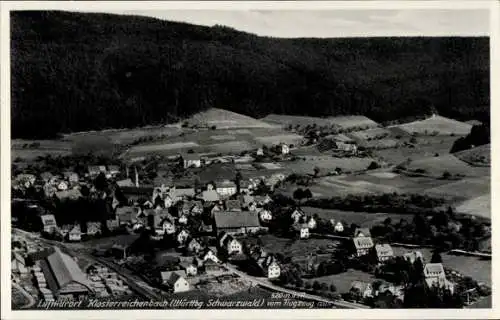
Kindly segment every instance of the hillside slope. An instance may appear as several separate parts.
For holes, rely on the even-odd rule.
[[[278,127],[250,117],[226,110],[217,108],[211,108],[207,110],[196,114],[183,121],[187,123],[191,126],[195,125],[200,126],[210,127],[214,126],[218,129],[245,128],[267,128]]]
[[[206,27],[163,21],[151,18],[105,14],[77,13],[50,11],[20,11],[11,13],[12,85],[12,137],[51,137],[58,133],[110,128],[122,128],[175,122],[197,112],[219,106],[230,106],[232,111],[258,118],[271,113],[315,116],[364,115],[378,122],[425,114],[435,109],[442,115],[459,119],[479,119],[489,112],[489,38],[370,38],[348,39],[280,39],[261,37],[220,26]]]

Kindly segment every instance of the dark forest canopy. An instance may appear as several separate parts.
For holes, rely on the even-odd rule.
[[[284,39],[261,37],[220,26],[206,27],[165,21],[144,17],[48,11],[11,12],[12,82],[12,137],[36,138],[51,137],[58,133],[113,128],[123,128],[172,122],[213,106],[256,117],[274,113],[320,116],[363,114],[377,121],[385,121],[425,114],[434,109],[442,115],[462,120],[489,117],[489,39],[485,37],[467,38],[354,38],[332,39]]]

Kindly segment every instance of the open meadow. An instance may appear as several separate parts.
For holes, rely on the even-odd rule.
[[[450,182],[433,188],[426,189],[424,193],[432,196],[436,196],[448,198],[452,200],[462,200],[476,198],[482,195],[490,193],[490,177],[488,176],[477,178],[468,178],[457,181]]]
[[[335,247],[331,239],[320,239],[312,238],[304,240],[284,238],[282,238],[269,234],[262,235],[257,238],[255,237],[249,238],[246,240],[250,243],[260,243],[265,251],[269,253],[282,253],[285,257],[289,256],[294,258],[305,257],[318,251],[319,250],[330,250]]]
[[[378,150],[374,150],[373,154],[389,163],[396,165],[408,159],[409,158],[413,160],[435,156],[436,154],[441,155],[448,154],[453,144],[457,139],[457,137],[447,136],[425,136],[425,137],[416,137],[417,142],[415,147],[411,147],[405,146],[394,148]]]
[[[481,167],[473,167],[451,154],[447,154],[442,156],[413,160],[408,163],[403,165],[403,170],[416,173],[420,173],[427,176],[432,176],[437,178],[442,177],[445,172],[447,172],[452,176],[481,177],[485,177],[490,175],[489,168]]]
[[[357,158],[359,157],[341,158],[334,157],[327,155],[320,155],[316,156],[311,155],[309,156],[305,156],[298,160],[294,161],[283,162],[282,165],[293,173],[302,174],[312,174],[316,166],[322,171],[328,172],[333,171],[337,168],[341,168],[343,172],[351,172],[365,170],[374,159],[370,158]]]
[[[339,127],[345,130],[352,130],[356,129],[360,130],[379,127],[379,124],[365,116],[357,115],[351,115],[349,116],[345,116],[329,117],[328,120]]]
[[[488,218],[491,218],[491,194],[489,193],[465,201],[461,203],[456,206],[456,212],[461,213]]]
[[[334,122],[329,119],[325,118],[315,117],[302,116],[288,115],[274,114],[270,114],[260,120],[270,124],[279,125],[283,127],[290,126],[300,126],[302,127],[315,125],[319,127],[325,126],[328,127],[333,127],[337,128],[334,123]]]
[[[329,285],[333,284],[337,287],[337,292],[342,293],[348,292],[351,288],[353,281],[360,281],[368,283],[372,283],[377,280],[381,280],[383,279],[378,279],[374,276],[368,273],[358,270],[349,269],[348,271],[337,274],[319,277],[316,277],[308,279],[304,279],[305,282],[309,282],[313,283],[317,280],[320,284],[325,283]]]
[[[473,166],[487,167],[491,166],[491,148],[490,144],[486,144],[481,146],[466,150],[455,153],[454,155],[461,160]]]
[[[441,135],[466,135],[471,131],[472,125],[462,122],[440,116],[434,116],[427,119],[412,122],[398,125],[394,126],[403,130],[411,134],[421,134],[428,135],[432,134]]]
[[[271,128],[276,126],[260,120],[255,119],[251,117],[226,110],[217,108],[211,108],[207,110],[200,112],[181,122],[188,124],[188,126],[210,127],[214,126],[219,129],[254,128]]]

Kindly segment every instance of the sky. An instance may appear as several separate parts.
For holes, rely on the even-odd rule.
[[[194,24],[210,26],[218,24],[263,36],[292,38],[297,37],[354,37],[377,36],[489,36],[489,11],[481,9],[416,9],[392,10],[343,9],[343,10],[211,10],[172,10],[106,11],[111,13],[148,16],[171,21],[185,22]]]

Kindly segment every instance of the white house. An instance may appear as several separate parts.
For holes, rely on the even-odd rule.
[[[310,232],[307,224],[303,224],[298,227],[299,232],[299,238],[302,239],[308,239],[310,236]]]
[[[367,237],[362,236],[354,238],[353,239],[353,240],[356,251],[358,257],[369,254],[370,250],[372,249],[374,245],[373,241],[371,237]]]
[[[174,234],[176,231],[175,225],[169,220],[167,219],[163,221],[162,225],[164,233],[165,233],[169,235]]]
[[[243,251],[242,244],[236,239],[232,236],[228,234],[225,234],[221,239],[221,247],[225,249],[228,254],[228,255],[237,254],[241,254]]]
[[[424,267],[423,274],[424,272],[425,282],[428,288],[437,287],[444,288],[450,290],[453,294],[454,290],[454,284],[445,278],[446,277],[443,265],[440,263],[427,263]]]
[[[77,225],[75,225],[71,231],[69,233],[69,240],[72,241],[81,241],[81,236],[82,234],[79,226]]]
[[[194,167],[198,168],[201,167],[201,159],[199,155],[190,153],[188,153],[184,155],[183,154],[182,159],[184,168],[189,168]]]
[[[232,181],[228,180],[224,180],[216,184],[216,191],[219,195],[224,196],[230,196],[237,193],[237,188],[236,184]]]
[[[284,154],[284,155],[289,154],[290,150],[289,146],[288,145],[283,143],[282,145],[281,143],[281,153]]]
[[[57,228],[56,220],[55,219],[54,215],[50,214],[46,215],[43,215],[40,217],[42,221],[43,227],[43,231],[50,233],[56,230]]]
[[[173,204],[173,200],[171,196],[167,194],[166,194],[163,200],[164,200],[164,207],[166,208],[170,208]]]
[[[213,251],[212,249],[206,248],[204,252],[202,253],[201,258],[204,261],[211,260],[215,262],[219,263],[220,261]]]
[[[180,245],[184,245],[190,235],[185,229],[182,229],[177,235],[177,240],[179,244]]]
[[[181,263],[181,266],[184,270],[186,274],[186,276],[196,276],[198,272],[198,268],[192,263]]]
[[[57,185],[57,189],[60,191],[64,191],[68,190],[68,183],[65,181],[59,181]]]
[[[335,219],[330,219],[331,226],[333,227],[335,232],[342,232],[344,231],[344,227],[342,223],[339,221],[335,221]]]
[[[279,278],[281,273],[281,269],[279,265],[276,261],[273,261],[267,265],[267,277],[270,279],[275,279]]]
[[[262,222],[268,222],[272,220],[274,218],[269,210],[262,210],[259,212],[259,216]]]
[[[377,257],[378,261],[382,263],[387,261],[393,258],[394,257],[394,253],[392,247],[388,244],[376,244],[375,246],[375,250]]]
[[[161,272],[162,283],[165,285],[170,288],[169,289],[175,293],[190,291],[190,286],[186,279],[186,272],[180,270],[178,271]]]
[[[179,217],[178,222],[180,224],[186,225],[188,221],[188,218],[186,214],[183,214]]]
[[[305,215],[300,209],[296,209],[292,212],[291,217],[293,219],[294,223],[298,223]]]
[[[317,227],[317,223],[315,219],[313,218],[315,217],[310,217],[308,220],[307,224],[309,229],[315,229]]]
[[[263,148],[258,148],[256,152],[256,155],[259,156],[264,156],[264,153]]]
[[[188,251],[192,252],[197,253],[201,251],[202,247],[199,241],[194,238],[193,238],[188,242],[187,247]]]

